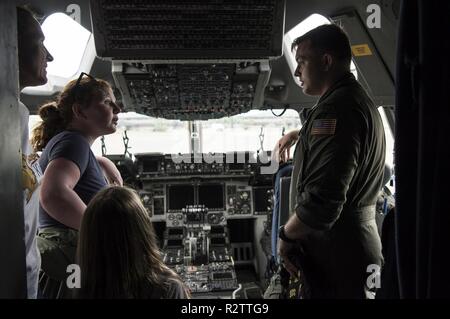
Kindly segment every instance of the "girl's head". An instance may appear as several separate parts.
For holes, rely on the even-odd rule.
[[[86,298],[142,298],[146,291],[151,287],[164,290],[165,282],[168,278],[176,278],[175,274],[162,262],[153,227],[147,212],[136,192],[129,188],[114,186],[101,191],[91,200],[84,214],[79,236],[78,255],[82,278],[80,296]]]

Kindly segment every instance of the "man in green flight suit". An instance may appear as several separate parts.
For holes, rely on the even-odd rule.
[[[301,289],[300,298],[369,298],[370,280],[374,270],[382,264],[381,244],[375,220],[375,203],[381,187],[385,160],[385,136],[381,118],[376,107],[365,91],[350,72],[351,50],[348,38],[341,28],[335,25],[322,25],[297,38],[292,45],[296,50],[297,67],[294,75],[300,79],[303,92],[308,95],[320,96],[318,102],[311,110],[301,130],[288,133],[278,142],[278,150],[282,160],[288,156],[290,146],[296,143],[290,193],[290,219],[279,229],[279,252],[284,266],[291,275],[297,276],[300,270]]]

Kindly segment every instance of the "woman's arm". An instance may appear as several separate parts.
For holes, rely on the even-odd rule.
[[[96,156],[96,158],[105,176],[110,184],[123,186],[123,180],[119,171],[113,162],[107,158],[102,156]]]
[[[74,190],[74,188],[80,178],[80,171],[77,165],[73,162],[64,158],[57,158],[49,163],[44,172],[40,194],[40,201],[42,206],[49,215],[61,223],[76,230],[80,228],[81,222],[86,206]]]

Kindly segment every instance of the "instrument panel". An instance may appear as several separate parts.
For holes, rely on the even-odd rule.
[[[228,219],[243,218],[249,218],[255,215],[264,215],[269,211],[272,198],[271,175],[260,175],[259,170],[262,165],[253,153],[249,152],[218,154],[181,154],[175,155],[154,153],[142,154],[137,154],[135,163],[137,174],[137,178],[141,187],[139,194],[153,221],[165,221],[169,227],[185,226],[182,210],[194,205],[206,207],[208,211],[207,220],[211,225],[222,224]]]
[[[267,164],[260,163],[254,153],[248,152],[224,154],[179,154],[175,155],[155,153],[135,154],[136,159],[133,163],[133,169],[130,168],[130,161],[114,158],[116,165],[127,163],[129,170],[136,173],[132,182],[136,189],[153,222],[164,224],[161,247],[163,254],[163,261],[177,273],[188,286],[192,293],[211,293],[219,291],[231,291],[237,289],[238,285],[235,264],[250,265],[254,263],[253,231],[243,228],[255,224],[258,215],[269,216],[272,210],[272,175],[262,174],[260,168]],[[235,234],[233,238],[230,228]]]

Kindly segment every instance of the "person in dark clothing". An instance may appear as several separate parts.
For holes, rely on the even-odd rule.
[[[67,266],[74,263],[78,232],[85,209],[92,197],[99,191],[107,186],[107,180],[104,175],[100,164],[90,147],[99,136],[115,133],[117,127],[118,115],[120,111],[109,83],[100,79],[96,79],[82,72],[78,79],[73,80],[68,83],[60,94],[56,102],[50,102],[40,107],[39,114],[42,120],[33,130],[31,143],[36,151],[43,151],[38,161],[43,173],[40,197],[39,220],[39,233],[37,239],[37,244],[42,258],[41,271],[51,279],[40,281],[40,288],[43,298],[63,298],[70,297],[70,290],[66,288]],[[57,289],[49,288],[58,285]]]
[[[365,91],[350,72],[351,52],[349,41],[342,29],[335,25],[322,25],[294,40],[293,46],[296,50],[296,60],[298,64],[295,74],[300,80],[304,94],[320,96],[299,133],[295,131],[286,134],[279,142],[279,152],[283,152],[297,141],[295,152],[290,194],[290,207],[291,215],[287,223],[279,230],[279,250],[284,266],[292,275],[297,276],[300,269],[300,280],[304,282],[301,291],[301,298],[369,298],[368,284],[373,266],[382,264],[381,245],[375,218],[375,205],[382,183],[385,160],[385,136],[381,118],[376,107]]]

